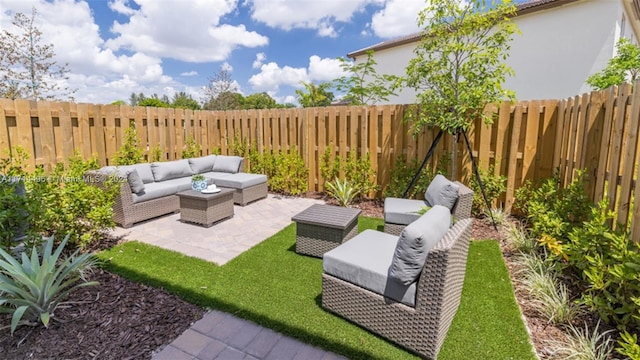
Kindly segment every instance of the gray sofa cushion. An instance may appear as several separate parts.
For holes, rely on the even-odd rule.
[[[189,177],[194,174],[193,170],[191,168],[187,159],[180,160],[171,161],[163,162],[155,162],[151,164],[151,168],[153,175],[155,181],[164,181],[177,178],[184,177]]]
[[[418,219],[420,216],[419,212],[424,206],[428,206],[427,201],[420,200],[396,198],[385,198],[384,205],[384,221],[388,223],[407,225]]]
[[[237,173],[243,170],[239,168],[242,163],[243,159],[244,158],[236,156],[217,156],[217,157],[213,166],[213,171],[216,172]]]
[[[233,174],[221,172],[216,172],[210,171],[208,172],[202,173],[203,176],[208,179],[216,180],[228,177],[232,175],[234,175]]]
[[[121,178],[126,178],[131,170],[136,170],[140,178],[144,184],[150,183],[154,182],[154,178],[151,169],[151,164],[145,163],[141,163],[143,164],[128,165],[110,166],[106,166],[99,169],[99,171],[103,173],[109,174],[117,172]]]
[[[142,163],[140,164],[130,165],[131,167],[137,171],[143,183],[146,184],[151,183],[155,181],[151,168],[151,164],[147,163]]]
[[[145,189],[141,192],[132,194],[134,204],[176,194],[178,191],[178,186],[174,184],[165,182],[156,182],[145,185]]]
[[[323,257],[323,269],[326,273],[366,289],[411,306],[415,306],[416,283],[404,285],[394,281],[389,281],[388,273],[398,239],[396,236],[373,230],[366,230],[353,238],[330,251],[326,252]]]
[[[234,174],[229,174],[228,176],[213,180],[217,186],[238,189],[244,189],[259,184],[266,183],[267,179],[266,175],[259,174],[241,173]]]
[[[191,189],[191,178],[189,177],[182,177],[184,178],[180,178],[172,179],[161,182],[162,184],[166,184],[169,186],[174,186],[177,188],[177,192],[178,192]]]
[[[430,206],[441,205],[447,207],[450,211],[455,204],[458,198],[459,185],[456,184],[450,181],[442,175],[438,174],[434,178],[425,192],[425,198]]]
[[[213,167],[216,157],[216,155],[210,155],[206,156],[188,159],[191,168],[196,174],[212,171]]]
[[[134,193],[139,193],[145,189],[144,183],[143,182],[139,175],[138,171],[136,169],[132,169],[128,171],[127,172],[127,180],[133,194]]]
[[[451,215],[449,209],[440,205],[434,205],[431,209],[415,221],[410,224],[402,231],[395,249],[391,266],[389,270],[389,276],[402,284],[407,285],[416,281],[421,272],[428,253],[440,240],[444,236],[451,226]]]

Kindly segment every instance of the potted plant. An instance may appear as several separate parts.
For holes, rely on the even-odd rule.
[[[207,183],[205,177],[201,174],[196,174],[191,177],[191,184],[192,190],[201,192],[203,190],[207,188]]]

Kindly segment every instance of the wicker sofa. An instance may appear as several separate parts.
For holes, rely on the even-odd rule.
[[[438,204],[446,206],[450,208],[452,213],[458,220],[470,218],[473,199],[473,191],[458,181],[452,182],[441,175],[436,175],[425,192],[425,200],[394,198],[385,198],[384,207],[384,232],[396,235],[399,235],[406,226],[420,217],[419,211],[424,207]]]
[[[233,199],[235,204],[244,205],[267,196],[267,175],[243,173],[244,162],[242,157],[210,155],[196,158],[121,166],[107,166],[98,170],[88,171],[86,175],[92,182],[99,183],[106,180],[110,174],[116,174],[122,179],[119,193],[116,197],[114,205],[114,220],[118,225],[127,228],[138,222],[170,213],[179,212],[179,199],[177,193],[191,188],[191,176],[195,174],[203,174],[209,184],[214,183],[220,187],[234,189]]]
[[[323,258],[322,293],[322,307],[357,324],[362,327],[414,352],[422,357],[436,359],[460,302],[473,219],[469,218],[456,221],[454,225],[449,228],[451,214],[447,208],[437,205],[405,228],[400,236],[372,230],[367,230],[325,254]],[[424,251],[417,256],[412,246],[422,242]],[[404,269],[399,265],[404,263],[397,258],[409,257]]]

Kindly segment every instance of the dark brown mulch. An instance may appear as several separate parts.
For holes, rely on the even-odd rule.
[[[132,282],[110,273],[98,269],[90,279],[98,281],[101,285],[81,288],[72,294],[67,300],[73,304],[68,307],[59,307],[55,314],[55,320],[48,328],[23,326],[17,329],[13,336],[9,336],[9,328],[2,329],[0,340],[0,359],[150,359],[154,351],[169,343],[183,332],[195,321],[203,317],[204,310],[162,290]],[[10,318],[4,314],[0,318],[0,327],[10,325]]]
[[[0,331],[0,358],[19,359],[150,359],[154,352],[172,341],[204,314],[205,310],[182,300],[162,290],[132,282],[98,269],[91,279],[101,282],[99,286],[82,288],[70,296],[68,300],[73,303],[72,307],[58,309],[55,314],[56,319],[47,330],[43,327],[21,327],[10,337],[8,328]],[[525,316],[532,340],[539,355],[544,359],[548,358],[546,341],[563,337],[561,330],[548,325],[538,317],[529,305],[522,291],[516,290],[516,297]],[[503,239],[489,223],[479,219],[474,222],[472,237],[476,239]],[[362,209],[362,215],[382,218],[382,200],[361,200],[351,206]],[[107,238],[90,250],[99,250],[115,245],[120,239]],[[323,199],[328,203],[337,205],[336,201],[318,193],[306,193],[304,197]],[[0,318],[0,328],[10,325],[9,316],[2,314]],[[509,254],[505,253],[506,266],[513,272],[513,267]]]

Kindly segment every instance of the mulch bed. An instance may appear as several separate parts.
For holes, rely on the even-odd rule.
[[[68,300],[74,306],[58,308],[50,328],[25,326],[17,329],[13,336],[9,336],[10,317],[5,314],[0,315],[0,328],[6,327],[0,340],[0,358],[13,359],[150,359],[154,353],[171,342],[204,315],[206,311],[162,290],[129,281],[118,276],[99,269],[90,278],[100,282],[98,286],[81,288],[69,296]],[[527,321],[527,326],[536,349],[543,360],[549,357],[544,342],[563,336],[559,329],[545,324],[526,303],[526,299],[520,291],[516,291],[516,296]],[[503,238],[491,225],[478,219],[473,225],[473,239]],[[357,201],[353,206],[361,209],[364,216],[382,218],[382,201],[376,200]],[[95,246],[92,250],[99,250],[115,245],[119,239],[105,238],[104,242]],[[308,193],[302,196],[326,200],[329,204],[338,204],[319,193]],[[512,271],[509,256],[505,256],[508,268]]]

